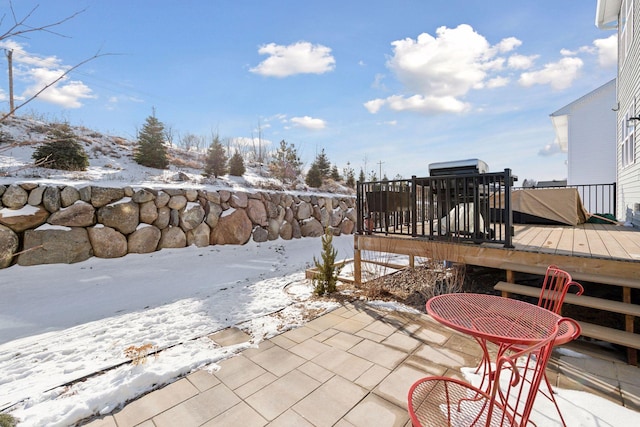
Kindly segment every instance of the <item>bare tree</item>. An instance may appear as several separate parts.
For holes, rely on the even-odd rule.
[[[21,17],[16,15],[12,2],[10,0],[9,4],[12,23],[7,30],[0,34],[0,41],[15,37],[23,37],[27,34],[37,32],[44,32],[64,37],[66,37],[52,29],[74,18],[84,12],[85,8],[57,21],[48,24],[32,26],[29,22],[37,9],[38,5],[32,8],[28,13]],[[41,95],[44,91],[53,86],[63,79],[72,72],[83,65],[99,57],[107,55],[99,52],[90,57],[69,68],[55,79],[48,83],[41,89],[21,103],[13,108],[7,113],[0,117],[0,123],[12,115],[19,109],[23,107]],[[0,20],[0,27],[4,24],[8,14],[4,14]]]
[[[165,139],[170,147],[174,147],[174,141],[176,137],[176,131],[174,130],[172,125],[165,125],[164,131],[164,135]],[[177,138],[180,139],[180,137],[179,132]]]

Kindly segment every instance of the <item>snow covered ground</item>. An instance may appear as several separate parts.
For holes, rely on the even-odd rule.
[[[304,278],[304,271],[321,252],[321,239],[308,238],[284,242],[252,243],[242,246],[218,246],[169,250],[108,260],[94,258],[81,263],[67,265],[13,266],[0,272],[0,410],[9,410],[27,426],[68,425],[96,413],[108,413],[126,401],[202,366],[215,369],[215,362],[242,350],[249,345],[218,347],[206,336],[229,326],[237,326],[252,335],[255,344],[282,331],[303,324],[305,311],[312,308],[322,311],[335,307],[335,303],[323,300],[310,300],[313,285]],[[164,350],[156,357],[150,355],[148,363],[131,365],[124,351],[131,346],[147,346]],[[333,239],[340,258],[352,257],[353,236],[343,236]],[[75,380],[88,377],[85,381],[69,385]]]

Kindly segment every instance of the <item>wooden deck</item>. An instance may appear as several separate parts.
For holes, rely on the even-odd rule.
[[[377,234],[367,235],[355,235],[354,242],[356,253],[356,264],[359,256],[358,251],[372,251],[430,257],[443,256],[449,261],[501,269],[507,272],[522,272],[543,275],[548,265],[555,264],[571,273],[576,280],[581,280],[633,288],[640,288],[640,231],[629,227],[604,224],[582,224],[578,226],[515,225],[514,248],[507,248],[494,244],[477,244],[444,242],[406,236]]]

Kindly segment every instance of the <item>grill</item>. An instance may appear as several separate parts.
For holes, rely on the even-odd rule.
[[[477,159],[469,159],[429,164],[430,177],[436,178],[431,182],[431,192],[435,200],[435,211],[438,218],[443,218],[451,215],[454,211],[457,218],[460,211],[465,220],[465,224],[475,223],[471,213],[474,208],[469,209],[469,204],[476,204],[476,210],[485,189],[475,177],[479,174],[488,173],[488,166],[484,161]],[[468,226],[456,225],[456,227],[464,228]]]
[[[477,159],[469,159],[465,160],[461,160],[429,164],[429,172],[432,177],[452,175],[456,175],[460,176],[485,173],[488,173],[488,166],[484,161]]]

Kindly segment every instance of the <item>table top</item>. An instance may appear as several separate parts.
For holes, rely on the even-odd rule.
[[[509,344],[531,345],[553,334],[561,317],[557,314],[536,305],[522,301],[489,294],[461,293],[453,293],[436,296],[428,300],[426,306],[427,312],[437,321],[458,331],[491,341]]]

